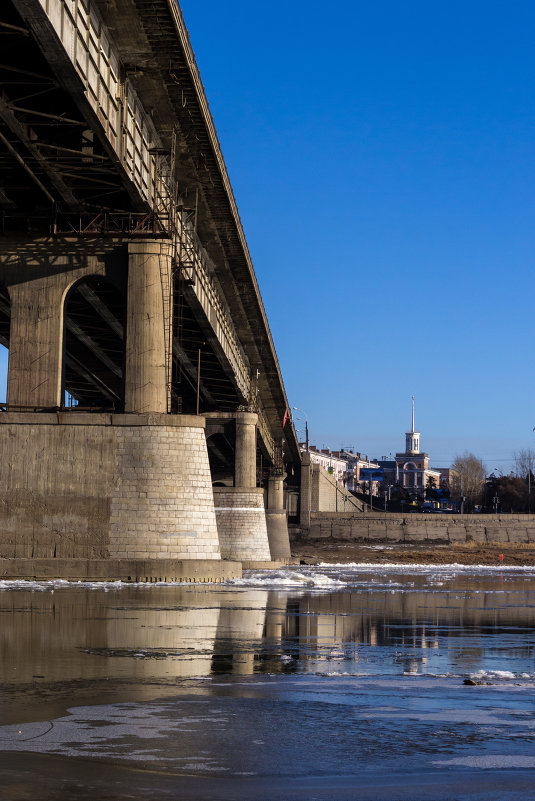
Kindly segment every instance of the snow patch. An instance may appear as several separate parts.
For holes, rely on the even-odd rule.
[[[248,587],[263,587],[267,586],[284,587],[329,588],[346,587],[346,582],[321,573],[306,573],[293,570],[257,571],[259,572],[245,571],[242,579],[230,579],[225,582],[225,586]]]
[[[505,680],[513,680],[518,677],[513,672],[505,670],[491,670],[487,671],[483,670],[478,671],[469,675],[472,680],[484,681]],[[525,673],[523,677],[527,677]]]

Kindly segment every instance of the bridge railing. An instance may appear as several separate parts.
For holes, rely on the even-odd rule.
[[[57,34],[83,85],[86,97],[124,169],[144,200],[154,209],[167,194],[166,188],[161,184],[167,182],[170,165],[168,161],[162,168],[161,142],[151,118],[145,111],[131,81],[120,77],[120,59],[112,44],[95,3],[90,0],[39,0]]]
[[[256,410],[258,417],[258,431],[263,440],[266,449],[272,461],[276,462],[277,446],[275,440],[271,433],[270,428],[263,409],[260,403],[257,403]]]
[[[182,229],[178,235],[178,248],[186,240],[193,258],[191,265],[186,264],[185,269],[190,271],[191,286],[233,370],[238,388],[245,399],[249,398],[251,386],[249,363],[235,330],[230,311],[222,294],[218,289],[214,280],[215,268],[211,260],[194,231],[188,228],[183,215],[178,213],[179,223]]]

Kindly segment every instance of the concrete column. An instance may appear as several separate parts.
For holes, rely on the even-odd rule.
[[[169,242],[157,240],[129,242],[126,343],[125,412],[169,412],[168,397],[170,389],[171,340],[171,247]]]
[[[236,417],[235,467],[235,487],[246,488],[252,488],[256,487],[256,429],[258,418],[257,413],[245,412],[237,412]]]
[[[311,497],[312,491],[312,478],[311,459],[309,451],[302,454],[301,475],[300,512],[300,525],[305,528],[310,528]]]
[[[288,559],[291,557],[286,511],[284,507],[284,500],[283,485],[285,474],[276,475],[270,476],[268,480],[268,503],[266,511],[266,523],[271,556],[272,560],[276,561]]]
[[[284,474],[270,476],[268,480],[268,509],[284,509],[283,494],[283,484],[286,474]]]
[[[65,280],[60,276],[50,276],[15,283],[9,287],[11,302],[11,320],[7,391],[7,403],[16,406],[51,407],[59,406],[61,401],[61,373],[63,338],[63,299]]]

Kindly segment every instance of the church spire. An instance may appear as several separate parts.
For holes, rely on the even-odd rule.
[[[414,455],[420,453],[420,433],[415,430],[414,405],[415,397],[413,394],[412,399],[412,407],[411,428],[410,432],[406,432],[406,446],[405,453],[408,455]]]

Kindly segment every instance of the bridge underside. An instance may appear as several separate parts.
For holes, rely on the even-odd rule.
[[[2,47],[0,70],[0,200],[2,232],[12,244],[18,235],[24,243],[38,235],[81,236],[91,240],[96,236],[162,236],[164,232],[160,221],[128,193],[112,159],[79,110],[69,93],[62,87],[13,6],[8,1],[0,11],[0,40]],[[122,409],[123,390],[124,306],[120,291],[95,279],[89,279],[84,285],[72,291],[66,316],[66,364],[63,388],[81,406]],[[201,365],[200,410],[233,409],[247,400],[232,382],[229,367],[226,371],[208,338],[205,316],[189,286],[190,279],[175,265],[173,280],[173,366],[171,412],[196,412],[199,352]],[[9,348],[9,296],[0,288],[0,341]],[[124,297],[126,266],[121,289]]]
[[[35,37],[37,0],[7,0],[0,10],[0,40],[3,46],[0,67],[0,200],[2,232],[6,236],[153,237],[169,237],[169,209],[153,207],[142,197],[124,164],[110,144],[109,125],[106,137],[66,52],[48,36]],[[172,131],[175,136],[174,170],[182,218],[194,226],[194,237],[201,249],[199,235],[209,250],[201,258],[210,275],[206,275],[182,240],[170,269],[172,273],[172,358],[169,412],[229,411],[258,400],[264,410],[260,417],[260,432],[266,454],[274,458],[275,442],[285,438],[282,428],[283,406],[276,407],[270,394],[280,379],[262,364],[250,328],[256,331],[249,308],[247,281],[237,286],[241,268],[236,260],[236,238],[224,216],[224,201],[206,167],[199,164],[196,141],[206,141],[206,132],[197,132],[191,83],[185,79],[185,57],[174,51],[173,70],[165,78],[133,62],[122,39],[119,44],[125,63],[115,67],[154,99],[164,83],[170,96],[153,111],[159,125],[160,146],[153,148],[153,170],[158,171],[159,159],[169,159]],[[121,409],[122,368],[120,343],[122,324],[118,298],[102,287],[99,293],[89,286],[73,292],[66,333],[67,353],[63,388],[79,405]],[[161,15],[168,2],[145,3],[144,57],[139,56],[141,45],[138,41],[138,59],[147,60],[154,31],[154,12],[160,14],[159,55],[161,59],[163,36],[169,49],[177,39]],[[139,5],[131,0],[108,12],[111,22],[132,36],[132,23],[124,18]],[[217,314],[231,322],[225,341],[214,331]],[[181,115],[169,85],[179,76],[182,83]],[[0,296],[0,339],[7,340],[6,305]],[[294,463],[300,462],[294,435],[286,443],[287,458]],[[240,353],[241,341],[251,353]],[[221,271],[210,256],[226,267]],[[230,250],[223,252],[223,236]],[[103,304],[110,314],[101,313]]]
[[[34,444],[43,450],[48,440],[56,457],[70,464],[80,446],[105,453],[108,467],[130,447],[125,428],[132,425],[132,443],[141,438],[146,455],[136,469],[137,482],[153,464],[153,472],[167,469],[164,456],[151,450],[149,429],[176,442],[174,468],[188,487],[178,462],[192,463],[192,474],[210,468],[192,493],[209,491],[207,531],[217,516],[221,555],[252,561],[266,557],[265,522],[238,546],[229,533],[240,517],[258,520],[265,501],[273,514],[283,511],[282,482],[298,487],[300,459],[294,429],[283,424],[287,403],[270,332],[219,146],[178,4],[175,0],[19,0],[4,0],[0,9],[0,341],[9,351],[8,389],[0,433],[20,442],[23,471],[17,483],[32,492],[31,472],[38,470],[38,452],[24,444],[23,421],[36,428],[26,415],[43,414]],[[193,502],[160,495],[157,484],[139,492],[141,506],[151,500],[156,517],[183,504],[190,510],[178,523],[179,542],[158,541],[163,550],[150,556],[191,557],[186,532]],[[109,539],[118,554],[143,553],[138,546],[122,551],[114,526],[127,526],[112,485],[107,485]],[[59,482],[47,484],[47,492],[71,496],[88,532],[101,524],[86,513],[67,472]],[[57,513],[38,495],[39,522],[28,523],[28,531],[45,530]],[[193,420],[191,438],[176,421],[180,417]],[[207,458],[200,469],[192,456],[200,446]],[[55,429],[50,413],[70,416]],[[126,462],[119,481],[133,482]],[[137,542],[135,529],[129,530],[130,544]],[[28,532],[26,546],[36,538]],[[205,546],[214,555],[213,541]]]

